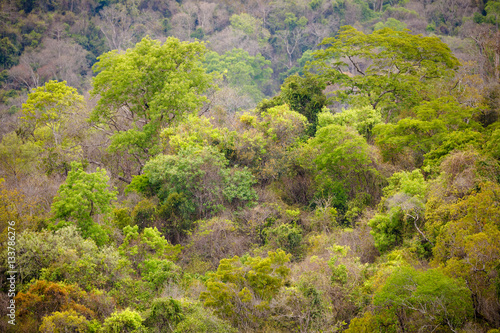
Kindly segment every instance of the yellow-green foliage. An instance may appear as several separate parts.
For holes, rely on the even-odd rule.
[[[255,257],[244,257],[240,258],[236,256],[231,259],[222,259],[216,272],[208,274],[209,278],[206,283],[207,291],[200,294],[200,299],[204,301],[204,305],[214,308],[217,314],[231,321],[234,325],[241,326],[249,325],[256,328],[263,323],[258,319],[269,307],[270,302],[287,280],[290,270],[286,265],[290,259],[290,255],[281,250],[274,252],[269,252],[267,258]]]

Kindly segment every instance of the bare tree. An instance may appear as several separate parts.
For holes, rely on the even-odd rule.
[[[133,39],[133,32],[131,28],[133,22],[131,17],[124,6],[120,4],[114,4],[100,11],[100,18],[96,19],[96,24],[104,35],[110,49],[124,50],[130,45]]]

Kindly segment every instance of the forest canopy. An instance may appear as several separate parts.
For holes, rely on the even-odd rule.
[[[0,3],[0,117],[0,281],[0,332],[464,332],[493,333],[500,331],[500,42],[498,0],[297,0],[61,1],[8,1]]]

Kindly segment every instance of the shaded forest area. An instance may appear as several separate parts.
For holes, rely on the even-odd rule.
[[[17,0],[0,3],[0,226],[1,332],[500,332],[500,0],[276,0],[169,1]],[[15,303],[15,326],[8,322],[9,305]]]

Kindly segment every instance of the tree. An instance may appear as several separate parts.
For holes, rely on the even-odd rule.
[[[112,51],[99,57],[99,62],[94,65],[94,71],[98,73],[93,82],[92,95],[100,97],[90,119],[98,126],[104,126],[111,136],[111,144],[109,148],[112,152],[128,153],[142,167],[147,159],[159,152],[158,136],[161,129],[184,117],[199,108],[206,99],[202,94],[211,84],[212,75],[206,74],[201,62],[206,51],[204,44],[197,42],[192,43],[182,42],[170,36],[164,44],[146,37],[133,48],[121,53]],[[140,173],[137,168],[134,173]]]
[[[304,77],[298,75],[294,75],[287,78],[281,87],[280,97],[284,103],[288,104],[291,109],[305,116],[310,124],[307,132],[311,137],[315,134],[317,126],[317,116],[326,104],[327,99],[323,92],[325,85],[319,80],[307,73]]]
[[[60,221],[56,228],[66,225],[65,221],[70,221],[76,224],[80,229],[84,238],[92,238],[100,245],[106,242],[107,237],[100,225],[93,223],[97,216],[110,213],[112,208],[110,202],[116,199],[117,192],[109,189],[108,183],[109,179],[104,169],[98,169],[93,173],[88,173],[84,171],[82,165],[76,162],[72,162],[71,166],[72,170],[68,174],[66,181],[61,186],[51,208],[54,218]]]
[[[71,331],[69,332],[83,333],[87,332],[89,327],[89,322],[84,316],[80,315],[74,310],[64,311],[61,312],[57,311],[51,314],[44,317],[39,329],[43,333],[61,333]]]
[[[236,256],[231,259],[222,259],[216,272],[210,273],[207,282],[207,290],[199,296],[206,306],[213,307],[220,316],[229,320],[239,327],[258,327],[262,322],[258,320],[265,320],[265,312],[271,300],[279,291],[286,281],[291,270],[285,265],[290,259],[290,255],[281,250],[274,252],[269,252],[267,258],[255,257],[246,257],[240,258]]]
[[[324,110],[318,114],[318,127],[324,127],[331,124],[335,124],[343,126],[348,126],[353,128],[369,142],[372,142],[374,134],[373,131],[375,126],[381,123],[381,118],[380,111],[370,106],[365,106],[361,107],[355,107],[344,110],[339,113],[333,114],[327,110]]]
[[[92,239],[83,239],[76,227],[72,225],[58,230],[54,232],[46,230],[40,232],[24,231],[18,235],[16,247],[18,251],[17,263],[19,272],[18,281],[22,284],[34,279],[42,279],[55,282],[60,281],[77,284],[82,288],[89,290],[97,288],[110,290],[118,280],[129,277],[130,266],[127,261],[121,258],[117,249],[110,247],[98,247]],[[8,271],[6,260],[2,265],[4,271]],[[1,255],[2,261],[7,259],[6,252]]]
[[[199,148],[195,146],[178,151],[178,155],[159,155],[149,161],[144,168],[144,174],[152,185],[158,188],[156,194],[163,203],[172,193],[183,194],[186,199],[181,204],[179,208],[186,218],[193,216],[199,217],[210,215],[223,209],[225,205],[232,205],[236,206],[253,202],[258,197],[252,187],[255,182],[254,178],[247,169],[227,168],[228,163],[223,155],[211,147]],[[134,180],[130,186],[134,186]]]
[[[146,328],[143,324],[143,320],[138,312],[131,310],[128,308],[119,312],[117,311],[112,314],[104,321],[101,332],[106,333],[141,333],[148,332]]]
[[[94,293],[87,293],[75,285],[60,283],[49,282],[42,280],[38,280],[29,285],[24,291],[20,291],[15,297],[15,301],[19,324],[20,330],[24,332],[33,332],[38,330],[41,323],[44,330],[39,330],[45,332],[55,332],[49,329],[56,324],[58,329],[64,325],[67,329],[72,328],[76,332],[85,332],[81,330],[89,324],[89,320],[98,319],[96,311],[100,306],[93,297]],[[110,315],[107,312],[105,316]]]
[[[70,161],[78,158],[81,152],[76,139],[83,134],[76,129],[79,117],[85,107],[83,96],[80,95],[75,88],[67,86],[66,82],[48,81],[44,86],[33,89],[29,95],[27,101],[23,104],[21,112],[21,133],[42,148],[42,160],[47,173],[62,169],[64,173],[68,171]]]
[[[500,280],[498,276],[498,268],[500,264],[500,187],[497,183],[489,182],[483,182],[478,185],[476,190],[461,199],[442,205],[439,212],[440,217],[433,215],[432,224],[429,229],[438,231],[433,251],[434,257],[432,264],[440,267],[448,274],[454,277],[463,278],[472,294],[473,303],[476,315],[480,315],[496,325],[500,322],[498,287]]]
[[[273,72],[270,67],[271,61],[267,60],[259,53],[254,56],[250,56],[247,51],[240,49],[233,49],[220,56],[215,52],[211,52],[207,54],[205,63],[206,63],[207,72],[217,72],[223,74],[231,87],[238,88],[250,96],[257,102],[264,96],[264,89],[268,86]]]
[[[315,157],[314,162],[318,170],[316,181],[320,190],[325,198],[333,190],[335,193],[335,184],[340,185],[344,188],[351,197],[354,197],[355,193],[359,191],[364,191],[376,197],[380,187],[381,179],[379,174],[375,167],[375,162],[370,155],[370,150],[369,146],[361,136],[351,128],[333,124],[320,128],[317,132],[316,137],[311,139],[309,143],[313,148],[318,149],[318,153]]]
[[[446,155],[455,149],[462,149],[470,145],[474,146],[481,142],[481,127],[474,119],[474,115],[478,110],[460,104],[451,97],[444,97],[429,101],[425,101],[412,109],[412,116],[401,119],[395,124],[379,124],[373,129],[376,135],[375,142],[380,148],[384,159],[395,161],[399,159],[411,160],[417,168],[425,164],[435,166],[439,164]]]
[[[430,95],[432,82],[450,75],[452,70],[458,67],[458,61],[452,54],[448,46],[435,37],[424,37],[420,35],[412,35],[407,31],[395,31],[389,28],[379,29],[368,35],[349,26],[343,26],[336,37],[325,38],[322,43],[327,48],[314,52],[316,59],[312,64],[313,68],[318,71],[320,78],[324,79],[329,85],[340,84],[340,88],[335,91],[335,97],[340,101],[359,106],[370,104],[375,108],[379,107],[387,121],[398,115],[399,111],[410,108],[423,100],[426,95]]]
[[[409,172],[402,171],[394,174],[388,180],[390,184],[383,189],[384,195],[381,201],[381,212],[377,214],[367,223],[372,229],[371,233],[374,237],[376,247],[381,251],[385,251],[393,247],[402,243],[403,239],[418,231],[424,241],[430,242],[429,238],[421,231],[421,226],[424,221],[425,205],[425,198],[427,193],[428,185],[419,169]]]
[[[375,293],[373,304],[379,307],[381,313],[387,312],[391,314],[403,332],[417,327],[421,328],[426,327],[430,330],[446,327],[454,332],[462,326],[472,315],[472,304],[470,294],[463,280],[458,280],[447,277],[440,270],[430,270],[423,272],[417,271],[412,268],[402,267],[393,272],[382,288]]]

